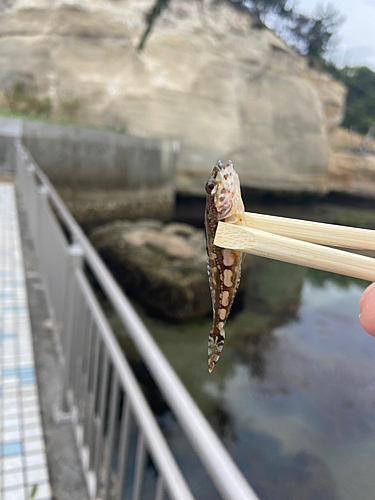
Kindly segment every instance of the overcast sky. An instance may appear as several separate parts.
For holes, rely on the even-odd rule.
[[[311,14],[319,2],[325,6],[330,3],[346,18],[339,31],[339,39],[337,49],[332,57],[337,64],[341,66],[346,65],[354,66],[359,65],[366,65],[375,71],[375,0],[332,0],[328,1],[310,0],[296,0],[296,10],[305,13]]]

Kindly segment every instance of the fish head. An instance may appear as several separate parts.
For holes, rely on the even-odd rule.
[[[205,187],[207,195],[208,201],[213,205],[216,210],[218,220],[222,220],[232,215],[232,213],[238,211],[243,213],[244,210],[241,196],[239,179],[238,175],[234,169],[232,161],[228,161],[225,165],[219,160],[214,167],[210,177],[207,182]]]

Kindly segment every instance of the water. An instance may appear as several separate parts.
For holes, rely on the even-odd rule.
[[[227,326],[227,340],[220,360],[211,376],[207,371],[206,348],[210,319],[192,324],[172,325],[144,316],[144,320],[168,358],[252,485],[263,500],[312,499],[368,500],[373,497],[374,480],[372,463],[375,456],[375,341],[362,330],[358,320],[358,302],[366,283],[275,262],[264,262],[260,259],[255,265],[264,269],[256,279],[248,278],[242,310],[229,319]],[[276,275],[279,280],[268,303],[265,299]],[[251,299],[254,292],[247,290],[250,285],[257,286],[261,300]],[[285,295],[281,294],[280,276],[285,276]]]
[[[368,283],[353,279],[259,258],[247,257],[249,268],[242,281],[242,289],[226,328],[227,338],[221,358],[211,375],[207,370],[207,340],[212,318],[182,324],[171,324],[148,316],[140,306],[135,306],[166,356],[259,496],[263,500],[366,500],[374,498],[374,484],[373,462],[375,454],[375,341],[362,330],[358,320],[360,296]],[[373,223],[373,215],[371,225],[356,213],[352,216],[370,228]],[[298,208],[298,216],[314,219],[301,213]],[[290,216],[293,211],[289,205],[286,210]],[[318,212],[328,214],[320,205]],[[328,213],[343,213],[334,209]]]

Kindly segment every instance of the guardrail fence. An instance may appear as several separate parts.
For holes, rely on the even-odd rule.
[[[121,290],[47,178],[18,139],[13,142],[18,193],[26,210],[42,277],[46,286],[51,313],[57,334],[64,387],[63,408],[71,412],[78,447],[91,499],[101,500],[154,499],[190,500],[194,498],[188,485],[145,398],[137,380],[108,323],[85,272],[87,266],[120,319],[138,351],[143,361],[190,443],[201,464],[211,479],[213,488],[212,498],[231,500],[257,500],[255,494],[190,396]]]

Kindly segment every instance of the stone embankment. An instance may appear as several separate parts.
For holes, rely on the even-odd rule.
[[[332,149],[329,162],[327,176],[327,188],[329,192],[337,192],[367,198],[375,198],[375,140],[366,141],[364,137],[357,134],[351,133],[347,130],[341,129],[337,129],[333,135],[332,140]]]

